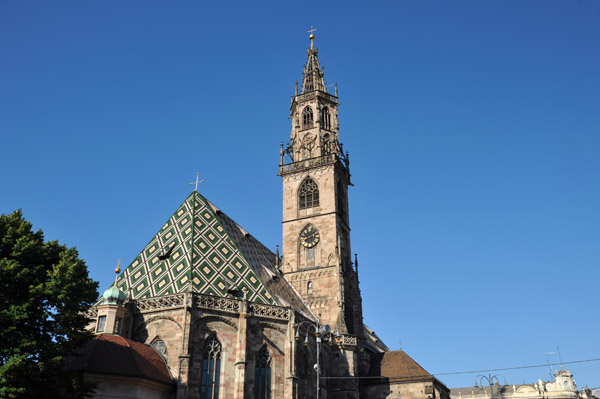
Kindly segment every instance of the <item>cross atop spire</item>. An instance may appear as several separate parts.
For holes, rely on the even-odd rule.
[[[199,180],[199,173],[196,174],[196,180],[194,184],[194,182],[188,183],[192,186],[194,186],[195,183],[195,189],[193,190],[197,191],[198,185],[199,183],[203,183],[205,181],[203,180]]]

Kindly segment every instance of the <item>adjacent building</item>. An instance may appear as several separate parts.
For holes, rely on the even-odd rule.
[[[571,373],[562,367],[561,370],[555,373],[555,380],[547,382],[540,379],[535,383],[529,384],[501,385],[498,379],[492,379],[492,383],[486,386],[483,385],[479,386],[451,389],[451,394],[452,399],[545,399],[594,399],[592,391],[586,388],[579,391]]]

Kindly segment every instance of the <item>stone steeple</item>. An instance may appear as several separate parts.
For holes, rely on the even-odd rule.
[[[318,58],[318,49],[314,47],[314,35],[311,34],[311,45],[307,52],[307,61],[303,69],[303,77],[302,90],[299,94],[297,84],[290,108],[290,119],[292,120],[291,143],[281,151],[281,164],[285,164],[284,155],[288,155],[294,163],[308,159],[314,159],[326,156],[333,157],[338,156],[346,159],[339,142],[338,135],[339,126],[338,115],[337,84],[335,90],[335,96],[327,92],[324,77],[324,69],[320,66]]]
[[[311,41],[311,47],[307,51],[307,62],[304,66],[303,77],[302,94],[317,90],[326,92],[326,88],[324,80],[324,68],[320,66],[318,59],[318,49],[314,47],[314,40],[315,36],[311,33],[310,37]]]

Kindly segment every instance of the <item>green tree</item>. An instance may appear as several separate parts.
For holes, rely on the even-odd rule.
[[[87,267],[74,248],[68,248],[55,241],[45,242],[42,230],[34,232],[31,223],[23,219],[22,212],[18,210],[9,215],[0,214],[0,398],[83,398],[91,386],[82,383],[81,378],[65,372],[64,359],[92,338],[92,334],[85,330],[88,321],[82,313],[92,305],[98,297],[97,290],[98,284],[89,278]]]

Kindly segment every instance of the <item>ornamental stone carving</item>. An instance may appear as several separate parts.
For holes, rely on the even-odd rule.
[[[137,300],[135,302],[137,310],[140,312],[155,310],[159,309],[172,308],[183,307],[184,301],[184,295],[182,294],[173,295]]]
[[[291,312],[289,308],[277,307],[279,306],[264,305],[252,303],[253,304],[249,304],[249,311],[256,316],[272,318],[284,320],[289,320]]]

